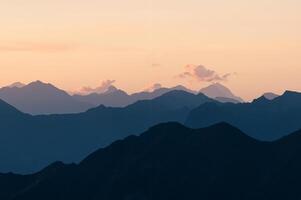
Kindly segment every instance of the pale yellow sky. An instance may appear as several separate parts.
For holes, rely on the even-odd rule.
[[[0,86],[17,81],[28,82],[39,79],[46,82],[50,82],[66,90],[74,90],[84,86],[99,86],[103,80],[114,79],[117,86],[131,92],[143,89],[156,82],[161,83],[166,86],[182,84],[195,89],[205,86],[209,83],[203,81],[174,78],[179,74],[183,73],[187,64],[196,65],[203,65],[221,75],[231,73],[228,81],[223,83],[247,100],[264,92],[269,91],[281,93],[286,89],[301,91],[301,11],[301,1],[297,0],[184,0],[27,0],[1,0],[0,5]]]

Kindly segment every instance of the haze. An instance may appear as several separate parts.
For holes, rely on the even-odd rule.
[[[280,93],[287,89],[301,91],[301,38],[301,2],[297,0],[255,0],[251,1],[233,0],[114,0],[108,1],[100,0],[11,0],[0,2],[0,62],[1,86],[17,81],[26,83],[37,79],[52,83],[71,92],[83,86],[97,87],[104,80],[116,80],[116,86],[131,92],[146,88],[155,83],[160,83],[165,86],[170,86],[182,84],[195,89],[210,84],[209,80],[178,78],[179,74],[184,73],[188,65],[202,65],[220,75],[230,74],[227,80],[219,80],[245,99],[249,99],[259,95],[266,91]]]

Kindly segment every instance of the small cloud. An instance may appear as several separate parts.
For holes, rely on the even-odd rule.
[[[5,87],[13,88],[17,87],[15,88],[21,88],[25,86],[26,85],[20,82],[17,82],[13,83]]]
[[[194,79],[198,81],[205,82],[216,82],[227,81],[231,74],[229,73],[222,75],[218,74],[216,71],[209,69],[202,65],[195,66],[193,65],[188,65],[185,67],[185,71],[177,76],[178,78],[187,79]]]
[[[154,67],[159,67],[162,66],[158,63],[152,63],[151,66]]]
[[[150,92],[152,92],[161,88],[162,88],[162,85],[160,83],[156,83],[154,84],[148,88],[146,89],[145,90],[145,91]]]
[[[113,83],[117,82],[114,80],[107,80],[102,82],[101,86],[95,88],[87,87],[83,87],[79,92],[80,94],[84,94],[99,93],[99,94],[107,92],[112,85],[113,87]]]

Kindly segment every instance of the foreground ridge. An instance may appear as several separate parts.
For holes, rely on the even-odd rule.
[[[6,200],[65,199],[63,200],[92,199],[118,200],[123,199],[151,199],[155,200],[172,199],[217,199],[232,199],[236,200],[245,199],[250,200],[255,198],[260,200],[273,199],[298,199],[301,193],[298,187],[301,183],[301,173],[299,169],[301,162],[299,145],[301,141],[301,131],[295,133],[275,142],[262,142],[251,138],[236,128],[224,122],[202,129],[190,129],[178,123],[169,122],[155,126],[139,136],[131,136],[115,142],[106,148],[100,149],[89,156],[77,165],[65,165],[58,162],[36,174],[23,176],[11,174],[0,174],[0,185],[4,190],[0,190],[0,198]]]

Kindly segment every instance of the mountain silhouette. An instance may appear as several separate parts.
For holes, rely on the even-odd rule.
[[[47,84],[40,81],[36,81],[26,85],[19,82],[14,83],[6,87],[0,88],[0,98],[12,105],[22,112],[34,115],[55,114],[67,114],[84,112],[92,108],[102,105],[109,107],[125,107],[141,100],[150,100],[172,91],[179,90],[195,94],[199,93],[180,85],[169,88],[159,88],[152,91],[143,91],[132,94],[128,94],[124,91],[119,89],[112,85],[107,88],[105,92],[101,93],[81,94],[70,95],[66,92],[58,88],[51,84]],[[206,93],[216,100],[225,103],[225,102],[238,103],[242,101],[233,95],[230,90],[218,84],[215,84],[201,91],[206,95]],[[217,96],[212,95],[214,92]]]
[[[47,84],[40,81],[36,81],[22,87],[5,87],[0,89],[0,99],[4,100],[18,109],[23,112],[35,115],[42,114],[53,114],[72,113],[83,112],[92,107],[93,105],[86,103],[81,102],[76,100],[66,93],[65,91],[61,90],[50,84]]]
[[[286,91],[283,95],[270,100],[263,96],[255,100],[251,103],[231,104],[227,104],[209,103],[202,105],[191,112],[186,122],[189,127],[197,128],[204,127],[223,121],[227,122],[239,128],[252,137],[262,140],[275,140],[280,138],[291,132],[299,129],[301,122],[301,94],[296,92]]]
[[[11,171],[21,173],[30,173],[38,170],[52,162],[57,160],[69,163],[73,162],[77,162],[98,148],[108,145],[117,139],[121,139],[129,135],[141,133],[151,126],[159,123],[173,121],[184,123],[191,110],[206,102],[215,101],[202,94],[195,95],[184,91],[171,91],[161,96],[151,100],[142,100],[123,108],[117,108],[101,106],[91,109],[84,113],[72,114],[31,116],[23,114],[20,116],[18,111],[16,115],[11,115],[12,122],[8,124],[5,123],[1,124],[0,147],[0,172],[7,172]],[[10,106],[7,104],[6,110],[12,110]]]
[[[229,102],[233,103],[244,102],[244,100],[239,97],[235,96],[230,90],[221,84],[220,83],[217,83],[210,85],[207,87],[200,90],[200,92],[211,98],[216,99],[219,101],[224,102]]]
[[[85,102],[96,105],[103,105],[111,107],[123,107],[134,103],[140,100],[148,100],[156,98],[162,95],[171,91],[178,90],[188,92],[193,94],[197,94],[198,92],[189,89],[181,85],[179,85],[174,87],[168,88],[163,87],[150,92],[148,91],[138,92],[130,95],[123,91],[112,86],[110,86],[114,88],[110,92],[102,93],[94,93],[86,95],[79,95],[79,94],[72,96],[79,101]],[[199,92],[211,98],[224,103],[225,102],[239,103],[244,101],[238,97],[234,96],[230,90],[220,84],[214,84],[206,88],[205,88]]]
[[[149,91],[145,91],[132,94],[128,94],[124,91],[116,88],[117,87],[111,86],[106,93],[94,93],[86,95],[82,95],[78,94],[74,95],[73,97],[79,101],[84,102],[86,102],[95,105],[102,105],[110,107],[124,107],[134,103],[140,100],[148,100],[156,98],[164,94],[175,90],[179,90],[188,92],[194,94],[195,92],[186,88],[183,86],[178,86],[170,88],[160,88],[150,92]]]
[[[127,199],[134,200],[146,199],[151,200],[161,200],[172,199],[176,200],[189,199],[218,200],[222,199],[241,200],[280,200],[284,199],[297,200],[301,195],[300,189],[301,179],[301,162],[300,153],[301,131],[296,132],[280,140],[273,142],[263,142],[250,138],[238,129],[226,123],[220,123],[203,129],[191,129],[177,123],[164,123],[153,127],[139,136],[129,136],[123,140],[117,141],[105,148],[97,150],[78,164],[65,165],[59,162],[53,164],[38,173],[24,176],[13,174],[0,174],[0,199],[5,200],[51,200],[55,199],[60,200],[94,199],[113,200]]]

